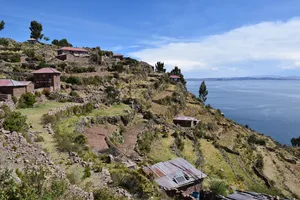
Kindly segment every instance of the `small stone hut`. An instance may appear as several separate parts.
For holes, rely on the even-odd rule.
[[[23,94],[27,92],[33,92],[34,90],[34,86],[32,82],[28,81],[17,81],[10,79],[0,79],[0,94],[9,95],[17,97],[19,97]]]
[[[184,127],[193,127],[199,123],[199,120],[193,117],[183,116],[178,116],[174,118],[173,121],[175,125],[178,125]]]

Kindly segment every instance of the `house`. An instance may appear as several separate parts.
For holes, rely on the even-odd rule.
[[[180,76],[174,75],[170,75],[170,77],[173,81],[178,82],[180,80]]]
[[[0,93],[2,94],[9,95],[17,97],[19,97],[23,94],[27,92],[33,92],[34,90],[34,86],[32,82],[28,81],[17,81],[10,79],[0,79]]]
[[[60,48],[62,49],[58,49],[57,53],[58,55],[56,57],[61,60],[67,60],[69,55],[71,55],[75,57],[89,57],[88,50],[81,48],[65,47]]]
[[[119,60],[123,60],[124,56],[121,54],[114,54],[113,57],[114,59]]]
[[[198,124],[199,122],[199,120],[193,117],[183,116],[178,116],[174,118],[173,121],[173,122],[175,125],[179,125],[183,127],[192,127]]]
[[[253,192],[239,191],[234,192],[236,193],[231,194],[227,197],[219,197],[219,199],[226,200],[271,200],[280,199],[282,198],[276,197],[275,197],[265,194]]]
[[[178,158],[164,162],[160,162],[154,165],[144,167],[143,170],[147,175],[152,175],[155,181],[160,187],[166,191],[175,191],[173,192],[179,191],[186,195],[191,195],[195,190],[198,191],[201,189],[201,186],[203,179],[208,176],[202,172],[198,170],[186,160],[182,158]]]
[[[61,74],[58,70],[51,68],[43,68],[33,72],[34,78],[35,88],[47,88],[53,91],[54,90],[59,90],[61,86],[60,81],[60,74]]]
[[[38,40],[34,38],[31,38],[27,40],[30,44],[36,44],[40,42]]]

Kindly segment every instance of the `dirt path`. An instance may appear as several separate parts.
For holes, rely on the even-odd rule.
[[[132,125],[128,127],[126,127],[126,130],[124,134],[124,143],[118,145],[118,149],[128,156],[136,158],[140,156],[138,154],[134,149],[137,141],[137,137],[140,132],[144,129],[145,125],[145,123],[137,123],[139,124]]]

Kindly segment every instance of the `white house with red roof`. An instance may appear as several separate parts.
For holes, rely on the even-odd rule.
[[[68,55],[71,55],[75,57],[89,57],[89,55],[88,50],[81,48],[67,47],[63,47],[59,49],[58,48],[57,53],[58,53],[57,58],[62,60],[66,60],[68,59]]]

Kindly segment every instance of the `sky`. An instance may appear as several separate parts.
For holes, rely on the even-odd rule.
[[[117,0],[111,1],[105,0],[87,0],[83,1],[67,0],[61,1],[57,0],[47,1],[27,0],[0,0],[0,19],[6,22],[5,29],[0,32],[0,37],[8,37],[20,41],[26,41],[30,36],[29,25],[33,19],[43,24],[43,33],[52,40],[65,38],[76,47],[92,47],[99,46],[103,49],[109,50],[147,62],[153,65],[158,61],[164,62],[168,71],[177,65],[187,78],[259,76],[269,75],[274,76],[300,76],[300,0],[159,0]]]

